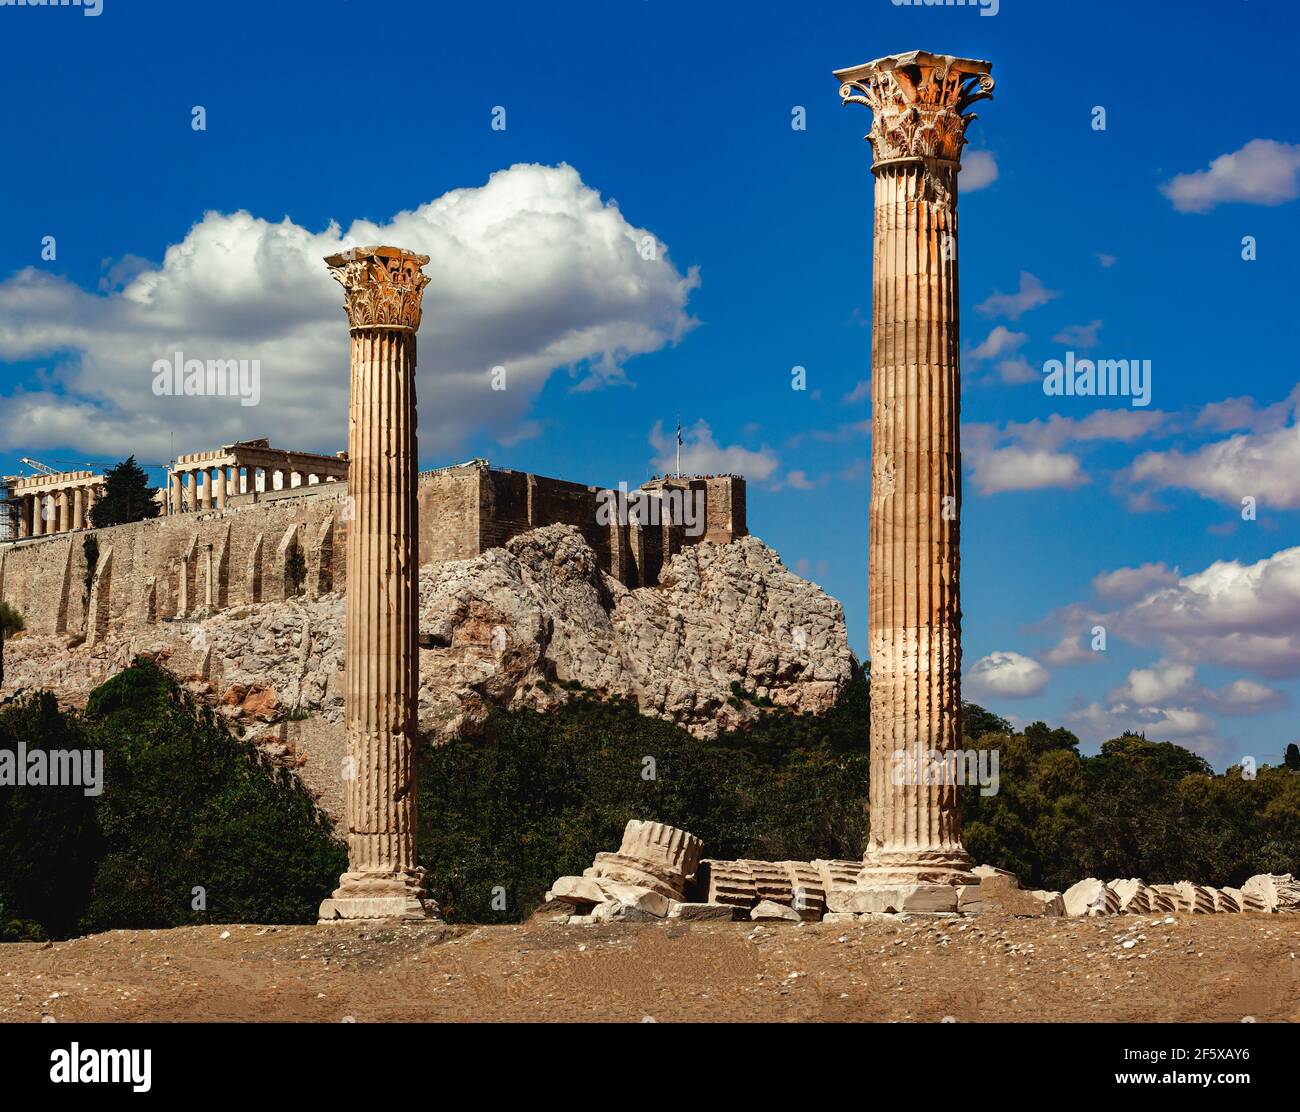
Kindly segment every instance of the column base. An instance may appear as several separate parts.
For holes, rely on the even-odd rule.
[[[974,861],[960,848],[956,850],[924,851],[868,851],[857,881],[858,887],[907,884],[936,884],[958,886],[979,884],[979,879],[973,872]]]
[[[441,922],[440,909],[427,888],[422,869],[383,874],[346,873],[341,876],[339,888],[320,905],[318,923],[323,924],[342,921],[408,921]]]
[[[960,887],[979,884],[979,879],[972,871],[972,861],[963,851],[869,851],[853,887],[830,888],[827,892],[827,911],[840,913],[863,913],[956,912]]]

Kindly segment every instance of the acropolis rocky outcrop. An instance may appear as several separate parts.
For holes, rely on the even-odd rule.
[[[548,709],[570,698],[568,684],[633,700],[644,713],[670,719],[703,738],[762,713],[750,703],[729,704],[733,682],[779,706],[822,713],[831,707],[852,674],[842,606],[816,586],[785,569],[775,552],[755,537],[689,547],[670,559],[657,587],[629,589],[600,569],[596,555],[573,526],[555,525],[525,533],[475,558],[428,564],[420,569],[420,728],[438,742],[481,724],[491,705]],[[69,634],[25,635],[7,643],[5,689],[46,686],[74,705],[139,653],[162,655],[168,666],[233,720],[257,729],[294,711],[312,718],[297,726],[336,727],[342,722],[343,601],[331,593],[241,605],[190,620],[166,621],[84,642]]]

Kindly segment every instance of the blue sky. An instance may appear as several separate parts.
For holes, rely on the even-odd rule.
[[[638,482],[663,467],[680,410],[690,467],[748,473],[750,529],[845,604],[852,645],[866,652],[865,576],[871,231],[868,110],[840,104],[831,70],[914,48],[992,60],[997,89],[970,130],[960,206],[964,379],[963,609],[968,696],[1014,718],[1069,725],[1091,746],[1129,725],[1198,749],[1220,766],[1244,755],[1274,762],[1295,728],[1300,669],[1300,435],[1294,410],[1298,136],[1283,44],[1296,41],[1297,17],[1286,3],[1054,4],[1002,1],[993,17],[966,6],[713,4],[636,0],[481,8],[395,2],[181,4],[103,0],[103,12],[0,6],[5,166],[0,197],[0,472],[16,473],[23,454],[59,465],[108,464],[133,451],[148,464],[247,435],[330,452],[345,445],[346,326],[318,248],[374,232],[433,254],[420,350],[422,455],[426,467],[481,454],[498,464],[594,483]],[[261,403],[153,396],[151,363],[179,349],[200,357],[262,359]],[[1042,364],[1065,354],[1152,360],[1152,402],[1045,396]],[[1098,624],[1108,631],[1104,653],[1076,646]],[[508,367],[508,390],[488,389],[493,365]],[[792,367],[806,367],[807,390],[791,390]],[[1241,498],[1256,498],[1255,520],[1242,520]]]

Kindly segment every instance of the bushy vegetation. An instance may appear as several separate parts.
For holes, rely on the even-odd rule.
[[[1034,722],[1021,735],[1006,731],[982,735],[978,745],[1000,750],[999,793],[986,797],[969,788],[963,795],[963,831],[966,847],[976,858],[1016,872],[1024,883],[1058,890],[1084,877],[1140,877],[1152,884],[1186,879],[1232,886],[1259,872],[1300,872],[1300,775],[1285,765],[1260,767],[1250,779],[1239,766],[1217,775],[1202,758],[1178,746],[1129,734],[1106,742],[1097,756],[1080,756],[1075,735]]]
[[[867,783],[866,682],[859,679],[831,712],[819,718],[772,711],[746,732],[724,733],[714,742],[700,741],[679,727],[639,714],[631,703],[578,698],[550,714],[522,711],[494,713],[484,739],[457,742],[424,753],[420,770],[420,858],[435,878],[440,905],[449,918],[485,922],[513,921],[532,911],[556,876],[582,872],[597,851],[616,849],[629,818],[653,819],[686,828],[703,839],[709,856],[804,860],[816,856],[860,857],[863,848]],[[494,899],[494,889],[504,889],[505,907]]]
[[[102,844],[94,815],[94,800],[79,787],[7,787],[0,787],[0,941],[38,940],[49,934],[57,937],[73,932],[84,909]],[[41,692],[11,703],[0,711],[0,749],[17,754],[22,742],[28,751],[84,749],[88,744],[81,720],[61,712],[52,693]]]
[[[580,698],[547,715],[524,711],[494,713],[486,737],[424,753],[421,770],[420,857],[433,874],[444,912],[454,919],[493,922],[516,920],[534,908],[555,876],[582,872],[598,851],[615,849],[628,818],[653,819],[686,828],[704,839],[708,856],[770,859],[860,858],[867,828],[869,681],[859,676],[833,710],[822,718],[769,709],[747,729],[701,742],[675,726],[641,716],[629,704]],[[1087,876],[1233,884],[1261,871],[1300,872],[1300,776],[1284,765],[1260,768],[1252,780],[1235,767],[1218,776],[1202,758],[1178,746],[1129,735],[1109,741],[1094,757],[1081,756],[1075,734],[1036,723],[1016,734],[1004,717],[969,703],[963,715],[967,746],[999,751],[999,790],[994,796],[963,788],[964,840],[974,859],[1015,871],[1027,885],[1062,889]]]
[[[420,861],[430,872],[444,915],[459,921],[514,922],[528,915],[555,877],[584,870],[598,851],[616,849],[628,819],[652,819],[683,827],[703,838],[708,856],[800,860],[861,857],[867,827],[869,695],[867,677],[857,676],[834,709],[821,717],[768,707],[746,728],[703,741],[626,703],[568,687],[576,697],[555,712],[497,711],[483,737],[420,751]],[[205,922],[310,922],[347,861],[344,848],[304,788],[182,691],[166,671],[139,661],[94,692],[81,716],[61,711],[49,693],[31,694],[0,708],[0,748],[99,749],[104,752],[104,793],[90,798],[79,788],[0,788],[0,938],[17,939],[121,927],[162,927]],[[1201,758],[1175,745],[1126,734],[1086,758],[1072,733],[1036,722],[1018,734],[998,714],[968,704],[963,717],[968,746],[999,752],[998,793],[963,790],[964,840],[974,859],[1012,870],[1028,885],[1061,889],[1086,875],[1236,884],[1256,872],[1300,872],[1300,774],[1294,754],[1248,778],[1237,767],[1217,776]]]
[[[61,712],[48,692],[22,698],[0,710],[0,748],[34,747],[102,750],[104,789],[100,796],[86,796],[81,787],[29,787],[0,789],[0,899],[7,919],[36,923],[52,937],[80,931],[222,922],[310,922],[347,861],[345,849],[303,785],[289,771],[275,766],[181,690],[169,674],[152,663],[139,662],[92,692],[84,716]]]

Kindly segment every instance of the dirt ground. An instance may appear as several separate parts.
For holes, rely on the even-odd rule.
[[[106,933],[60,943],[0,945],[0,1021],[118,1021],[684,1021],[1155,1021],[1300,1021],[1300,915],[1124,916],[1091,920],[909,917],[851,925],[659,924],[360,927],[353,925],[275,927],[237,926]]]

